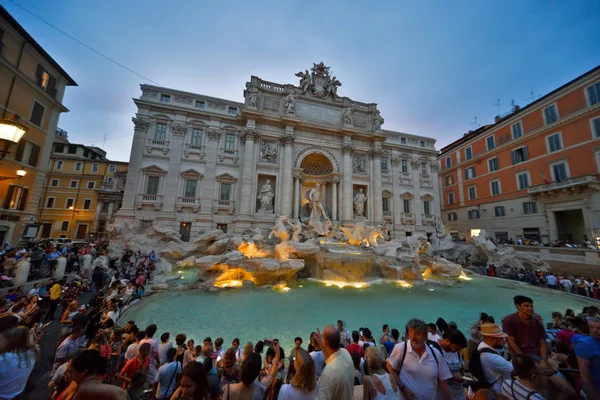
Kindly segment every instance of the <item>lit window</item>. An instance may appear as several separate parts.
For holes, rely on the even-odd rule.
[[[28,189],[19,186],[13,185],[8,186],[8,191],[5,200],[4,208],[14,210],[24,210],[26,205],[28,193]]]
[[[70,209],[74,207],[74,199],[72,198],[67,198],[65,207],[66,209]]]
[[[445,177],[445,180],[446,186],[450,186],[450,185],[454,184],[453,175],[449,175]]]

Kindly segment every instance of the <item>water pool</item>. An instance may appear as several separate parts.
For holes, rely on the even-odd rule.
[[[382,325],[386,323],[402,331],[407,320],[415,316],[431,323],[439,317],[456,322],[461,330],[466,333],[482,311],[494,316],[498,322],[507,314],[514,312],[513,297],[518,294],[526,295],[534,299],[534,308],[545,320],[549,320],[552,311],[564,311],[569,307],[579,313],[583,307],[599,302],[594,300],[540,288],[519,282],[473,275],[471,281],[460,283],[452,287],[419,286],[404,288],[394,283],[383,282],[362,288],[327,286],[323,283],[310,280],[299,280],[286,292],[269,289],[241,289],[216,292],[204,292],[192,290],[167,292],[149,297],[125,312],[121,318],[121,325],[128,320],[134,320],[140,328],[155,322],[158,326],[158,334],[169,331],[173,340],[176,334],[182,333],[198,342],[208,335],[213,338],[223,337],[227,349],[234,337],[239,337],[242,343],[270,338],[278,338],[285,350],[291,348],[295,337],[300,336],[307,342],[310,332],[341,319],[345,321],[349,330],[357,329],[362,326],[370,328],[375,338],[379,338]]]

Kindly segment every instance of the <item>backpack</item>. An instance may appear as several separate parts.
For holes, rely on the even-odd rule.
[[[471,385],[473,392],[475,392],[480,389],[488,389],[492,387],[495,382],[496,381],[489,383],[485,377],[481,362],[481,358],[480,357],[482,353],[488,353],[499,354],[493,350],[489,348],[484,348],[477,350],[469,361],[469,371],[478,381]]]
[[[407,350],[407,342],[405,341],[404,351],[398,368],[398,376],[400,376],[401,370],[406,356]],[[427,340],[426,345],[430,349],[436,363],[436,365],[439,369],[439,364],[438,359],[433,348],[429,343]]]

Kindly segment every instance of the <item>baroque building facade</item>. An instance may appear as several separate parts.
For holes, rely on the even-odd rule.
[[[137,107],[134,123],[134,137],[122,206],[116,219],[151,221],[179,232],[185,241],[208,229],[220,228],[241,233],[251,228],[271,229],[277,216],[284,215],[305,221],[309,212],[309,194],[317,190],[326,213],[333,223],[352,224],[362,221],[367,224],[387,224],[391,237],[403,237],[418,233],[433,233],[439,221],[438,172],[434,139],[382,129],[383,119],[376,104],[359,102],[336,94],[340,83],[323,63],[313,65],[311,71],[299,72],[300,85],[272,83],[253,76],[246,84],[243,103],[151,85],[141,85],[142,95],[134,101]]]
[[[596,67],[522,108],[516,106],[506,115],[496,117],[495,122],[468,133],[442,149],[439,156],[440,168],[440,181],[443,221],[449,233],[456,237],[470,237],[483,228],[491,237],[500,241],[523,239],[533,239],[546,243],[552,241],[588,241],[600,243],[600,183],[598,179],[600,171],[600,67]]]

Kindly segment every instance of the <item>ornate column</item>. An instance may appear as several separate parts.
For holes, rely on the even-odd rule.
[[[134,136],[132,144],[128,169],[122,204],[119,214],[124,217],[128,217],[133,218],[135,214],[134,211],[136,198],[138,194],[139,175],[141,169],[143,152],[145,148],[146,134],[150,125],[150,120],[146,118],[133,118],[134,128]]]
[[[293,156],[292,147],[294,141],[294,137],[292,133],[287,133],[281,138],[281,142],[284,148],[283,169],[282,195],[281,210],[281,215],[291,216],[292,210],[292,185],[293,181],[292,172],[293,164],[292,166],[293,159],[292,161]]]
[[[217,158],[218,154],[218,148],[221,135],[220,129],[214,128],[209,128],[207,132],[206,149],[206,164],[205,175],[203,179],[201,193],[201,214],[209,215],[206,222],[205,220],[205,224],[208,223],[208,219],[212,222],[212,212],[214,197]],[[205,226],[202,228],[209,228],[212,226]]]
[[[430,164],[430,169],[432,177],[433,190],[434,198],[432,205],[433,209],[429,211],[438,218],[442,217],[441,216],[441,197],[440,199],[441,194],[439,184],[438,174],[439,168],[438,164],[434,160]]]
[[[340,181],[338,177],[334,177],[332,181],[332,214],[331,219],[332,221],[336,221],[338,220],[337,209],[338,200],[337,193],[337,186],[339,182]]]
[[[394,196],[392,200],[393,205],[393,209],[394,231],[395,231],[397,226],[402,224],[401,218],[403,210],[403,202],[401,196],[400,179],[400,174],[401,158],[396,156],[391,158],[392,170],[392,178],[393,192]],[[394,236],[397,237],[397,234]]]
[[[422,228],[422,210],[420,190],[420,172],[421,164],[418,159],[413,159],[411,162],[412,175],[413,183],[413,209],[412,211],[415,217],[415,225],[420,228]]]
[[[183,152],[185,136],[188,128],[186,124],[181,122],[172,122],[169,127],[170,131],[169,142],[169,157],[167,174],[163,177],[164,183],[162,186],[163,204],[162,211],[171,213],[175,212],[177,199],[180,194],[179,182],[181,178],[181,163]]]
[[[353,196],[352,179],[353,172],[352,163],[352,153],[354,149],[350,144],[342,145],[343,161],[342,192],[342,218],[343,222],[348,222],[352,221],[353,209],[353,205],[352,200]]]
[[[299,217],[299,207],[301,200],[300,186],[301,174],[299,171],[295,171],[294,174],[294,179],[293,210],[293,218],[296,219]]]
[[[369,153],[373,161],[373,216],[372,221],[377,224],[381,223],[383,222],[382,205],[382,197],[381,174],[381,160],[382,150],[373,150]]]
[[[252,194],[252,187],[254,180],[254,142],[260,138],[259,134],[255,131],[251,129],[246,129],[240,136],[241,140],[245,143],[244,159],[243,164],[241,180],[242,187],[241,188],[241,196],[240,201],[239,214],[244,216],[249,215],[253,204],[255,203]]]

